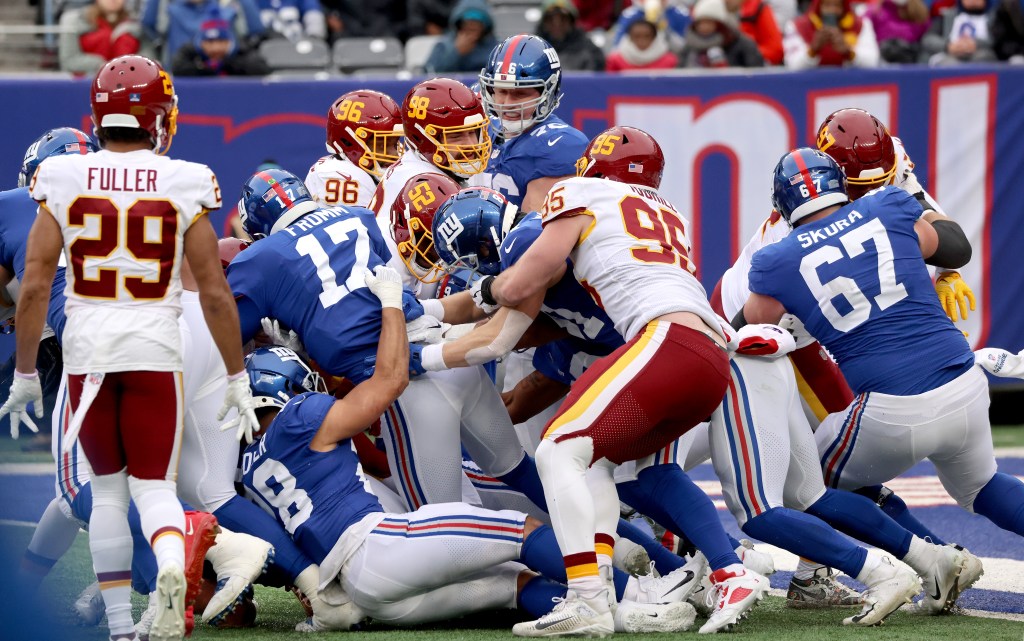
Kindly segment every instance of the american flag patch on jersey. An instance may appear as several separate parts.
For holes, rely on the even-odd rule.
[[[628,172],[641,173],[643,172],[643,165],[639,163],[634,163],[630,162],[628,166]]]

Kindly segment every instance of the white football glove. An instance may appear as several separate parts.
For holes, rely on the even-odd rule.
[[[429,315],[425,315],[407,322],[407,335],[409,343],[432,344],[443,342],[444,338],[444,333],[450,326]]]
[[[501,305],[492,305],[484,302],[481,289],[484,282],[489,279],[493,279],[493,276],[488,276],[474,281],[470,288],[471,295],[475,305],[488,315],[491,315],[499,309]]]
[[[378,265],[372,273],[368,270],[364,270],[364,279],[371,292],[380,300],[382,308],[390,308],[403,309],[402,300],[403,287],[401,277],[396,270],[385,265]]]
[[[29,402],[34,403],[34,411],[36,419],[40,419],[44,416],[43,397],[38,372],[28,375],[23,374],[15,370],[14,376],[7,401],[0,408],[0,418],[9,413],[10,417],[12,439],[19,439],[19,429],[21,421],[33,432],[38,432],[38,428],[25,410]]]
[[[1005,350],[997,348],[983,348],[974,352],[976,364],[995,376],[1003,377],[1024,378],[1024,350],[1015,355]]]
[[[741,355],[765,357],[771,359],[779,358],[795,350],[795,340],[789,332],[779,326],[770,324],[749,324],[736,331],[734,339],[736,346],[736,353]]]
[[[232,408],[236,409],[238,414],[236,418],[220,427],[222,432],[237,427],[236,437],[240,442],[244,436],[247,443],[252,443],[254,430],[259,430],[259,424],[254,411],[255,402],[252,396],[247,372],[243,370],[236,374],[228,376],[228,385],[225,393],[224,402],[217,416],[217,420],[223,420]]]
[[[280,345],[286,347],[299,354],[305,354],[304,346],[296,333],[290,329],[286,332],[280,328],[280,324],[278,320],[266,317],[260,320],[263,331],[271,342],[276,345]]]

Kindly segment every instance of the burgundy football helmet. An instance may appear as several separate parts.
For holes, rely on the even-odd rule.
[[[398,160],[400,152],[397,144],[403,133],[399,105],[390,97],[380,92],[369,90],[355,90],[342,95],[332,105],[327,115],[327,149],[329,153],[343,155],[359,167],[378,178],[382,176],[384,171]]]
[[[218,240],[218,251],[222,267],[226,271],[232,260],[242,251],[248,247],[251,243],[237,238],[229,237]]]
[[[139,55],[125,55],[106,62],[96,75],[91,88],[92,119],[95,127],[120,127],[145,129],[150,135],[154,149],[159,153],[166,153],[176,132],[177,99],[171,78],[158,62]]]
[[[626,126],[616,126],[606,130],[591,140],[580,159],[576,162],[577,176],[603,178],[620,182],[650,187],[656,189],[660,186],[665,163],[663,151],[657,141],[649,134],[639,129]]]
[[[438,173],[422,173],[410,178],[401,189],[391,208],[391,229],[400,257],[414,276],[421,281],[427,283],[436,282],[445,273],[433,244],[432,227],[435,214],[440,205],[460,190],[459,184],[446,175]]]
[[[847,108],[836,111],[828,116],[819,127],[816,140],[818,149],[830,155],[845,171],[848,184],[848,193],[851,200],[861,197],[870,190],[893,183],[897,166],[897,162],[893,140],[886,128],[876,117],[861,109]]]
[[[491,140],[488,132],[489,122],[479,98],[464,84],[456,80],[444,78],[435,78],[418,83],[407,95],[402,106],[402,120],[406,142],[437,167],[458,177],[465,178],[482,172],[486,167],[491,151]]]

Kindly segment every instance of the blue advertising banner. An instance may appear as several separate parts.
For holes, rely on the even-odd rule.
[[[576,74],[565,77],[559,115],[591,137],[613,123],[638,126],[652,133],[664,147],[667,163],[662,191],[691,220],[692,240],[700,278],[709,290],[770,212],[769,173],[781,155],[795,146],[811,145],[819,122],[836,109],[855,105],[875,113],[903,142],[919,179],[950,216],[959,221],[973,242],[974,258],[963,274],[976,293],[979,308],[963,326],[975,346],[994,345],[1017,351],[1024,347],[1024,272],[1015,254],[1024,243],[1020,206],[1024,201],[1024,108],[1024,69],[988,66],[945,69],[914,68],[737,74],[645,76]],[[171,156],[208,164],[218,176],[225,195],[225,208],[212,217],[219,230],[243,182],[263,160],[271,159],[302,176],[323,153],[326,110],[338,95],[355,88],[373,88],[389,94],[400,102],[413,81],[360,79],[283,81],[232,79],[184,79],[176,81],[181,113]],[[24,150],[44,129],[70,125],[90,130],[87,80],[0,79],[0,121],[9,123],[0,162],[0,177],[12,188]]]

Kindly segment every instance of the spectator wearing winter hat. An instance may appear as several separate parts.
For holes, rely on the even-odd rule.
[[[836,66],[876,67],[879,62],[880,53],[871,21],[868,17],[860,18],[852,11],[851,0],[812,0],[808,10],[785,27],[783,43],[786,68],[795,69]]]
[[[994,49],[999,60],[1006,60],[1013,64],[1024,64],[1024,7],[1019,0],[999,0],[995,12],[992,28],[992,38]]]
[[[624,9],[615,24],[614,45],[618,46],[633,24],[639,20],[645,20],[658,26],[665,34],[670,51],[677,54],[684,48],[686,30],[690,23],[689,6],[681,0],[638,0],[633,5]]]
[[[326,39],[327,33],[325,17],[319,0],[258,0],[261,21],[264,27],[266,34],[272,37],[283,37],[294,42],[308,38]]]
[[[606,59],[606,72],[616,72],[630,70],[654,70],[675,68],[679,62],[677,56],[670,50],[664,20],[641,13],[634,16],[624,35]]]
[[[865,13],[871,20],[879,46],[882,59],[892,63],[914,63],[918,61],[921,51],[921,39],[929,28],[929,9],[923,0],[883,0]]]
[[[922,39],[922,45],[929,64],[933,66],[955,65],[960,63],[993,61],[997,59],[996,53],[992,39],[994,11],[986,0],[959,0],[956,7],[950,8],[934,19],[929,30]]]
[[[264,75],[270,72],[268,65],[256,52],[239,47],[230,25],[225,19],[215,12],[202,22],[193,42],[180,48],[172,63],[172,73],[177,76],[191,76]]]
[[[212,11],[218,11],[221,17],[231,25],[235,39],[245,42],[255,41],[262,37],[264,30],[255,0],[147,0],[144,5],[141,21],[146,34],[152,42],[162,47],[162,62],[168,67],[176,52],[182,47],[194,41],[202,23]]]
[[[424,66],[427,73],[454,72],[478,72],[486,65],[490,52],[497,43],[493,30],[493,20],[485,0],[461,0],[453,9],[450,19],[450,29],[442,39],[436,43]]]
[[[772,65],[780,65],[783,61],[783,54],[782,35],[772,7],[766,0],[725,0],[725,7],[738,21],[740,31],[755,42],[765,62]]]
[[[536,34],[551,44],[558,54],[563,70],[602,71],[605,67],[605,59],[603,51],[580,29],[576,26],[577,8],[570,0],[544,0],[541,6],[542,10],[541,18]]]
[[[739,31],[734,18],[727,10],[726,0],[699,0],[692,11],[692,22],[686,34],[686,45],[680,57],[680,66],[691,68],[759,67],[764,66],[765,61],[755,41]]]
[[[90,5],[82,8],[65,10],[61,17],[61,36],[59,42],[59,62],[62,71],[91,76],[107,61],[119,56],[140,53],[141,27],[125,6],[125,0],[96,0]]]

